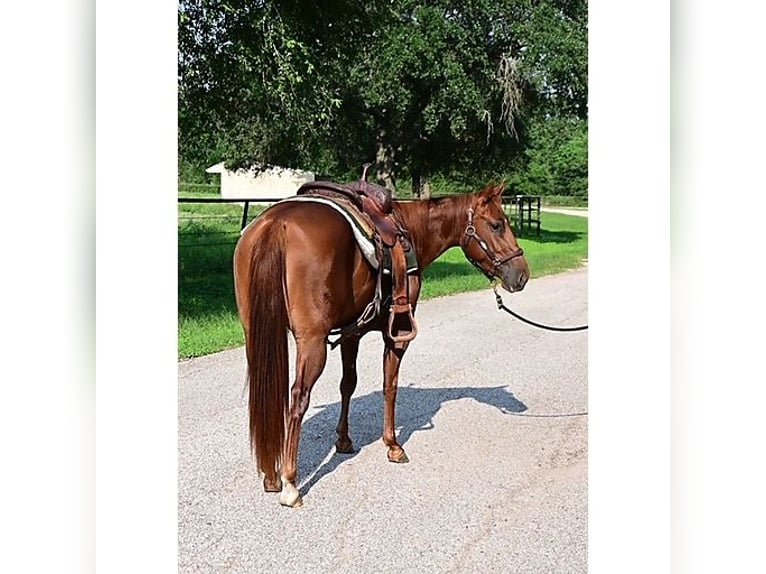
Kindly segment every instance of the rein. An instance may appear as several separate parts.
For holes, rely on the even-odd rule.
[[[513,311],[504,305],[502,298],[498,290],[499,284],[494,284],[493,288],[497,305],[499,310],[503,310],[505,311],[514,317],[528,324],[542,329],[559,332],[572,332],[586,330],[588,329],[588,325],[584,325],[575,327],[559,327],[543,325],[527,319]]]

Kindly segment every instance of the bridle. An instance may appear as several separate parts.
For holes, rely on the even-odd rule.
[[[469,207],[468,212],[468,222],[461,243],[465,257],[492,282],[496,279],[498,267],[503,264],[515,258],[523,255],[523,250],[520,248],[514,251],[508,256],[501,259],[494,254],[487,243],[476,233],[476,229],[473,223],[474,209]],[[552,331],[567,332],[580,331],[588,329],[587,325],[572,327],[560,327],[550,326],[538,323],[525,318],[505,306],[498,290],[498,285],[496,282],[493,287],[498,308],[505,311],[521,321],[536,327]],[[489,260],[493,267],[491,271],[487,271],[482,265],[470,257],[466,249],[472,239],[476,241]]]
[[[495,255],[487,243],[476,233],[476,229],[473,223],[474,212],[473,208],[469,208],[467,213],[468,217],[468,222],[461,242],[461,246],[468,261],[483,273],[490,281],[496,277],[498,267],[517,257],[523,256],[523,249],[519,248],[506,257],[502,259]],[[493,267],[491,271],[487,271],[482,265],[469,256],[467,251],[467,247],[471,240],[475,240],[486,256]]]

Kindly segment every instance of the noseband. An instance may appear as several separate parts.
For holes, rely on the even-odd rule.
[[[473,223],[474,209],[469,207],[468,212],[468,223],[461,244],[466,258],[490,280],[496,277],[498,267],[515,258],[523,255],[523,249],[519,248],[506,257],[501,259],[494,254],[487,243],[476,233],[476,229]],[[470,257],[466,250],[468,245],[472,239],[475,240],[493,266],[491,271],[487,271],[482,265]]]

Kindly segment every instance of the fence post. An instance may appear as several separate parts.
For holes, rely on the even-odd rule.
[[[249,201],[245,201],[244,205],[242,218],[241,223],[241,229],[242,231],[245,227],[247,222],[247,218],[249,206]]]
[[[537,216],[536,225],[537,229],[536,229],[538,237],[540,235],[541,215],[541,198],[538,194],[537,199]]]

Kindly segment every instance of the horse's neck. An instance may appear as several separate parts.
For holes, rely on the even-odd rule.
[[[418,262],[421,268],[425,268],[449,248],[454,246],[459,245],[467,224],[467,214],[473,198],[469,195],[460,195],[437,199],[398,203],[399,213],[403,221],[404,226],[410,231],[416,250]]]

